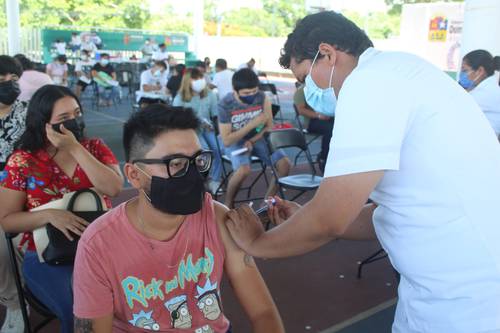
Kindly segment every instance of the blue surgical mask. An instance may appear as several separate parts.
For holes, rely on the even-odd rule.
[[[256,93],[252,95],[243,96],[239,95],[239,98],[243,103],[248,104],[252,104],[254,101],[257,95],[257,93]]]
[[[309,106],[315,111],[329,117],[333,117],[335,114],[337,99],[333,87],[331,86],[334,69],[335,66],[332,66],[331,74],[330,76],[329,87],[325,89],[318,87],[311,76],[311,72],[315,62],[319,54],[319,50],[315,57],[309,71],[309,73],[306,77],[305,82],[304,92],[306,101]]]
[[[104,66],[108,65],[109,64],[109,60],[107,59],[101,59],[100,62],[101,65]]]
[[[469,79],[467,71],[461,71],[459,76],[459,80],[458,82],[464,89],[469,90],[473,88],[475,84],[475,82],[474,81]]]

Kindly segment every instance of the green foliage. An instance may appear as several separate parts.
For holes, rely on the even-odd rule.
[[[389,13],[392,14],[400,14],[402,9],[402,5],[405,4],[425,3],[440,2],[462,2],[465,0],[385,0],[385,2],[390,8]]]
[[[371,13],[365,16],[363,16],[356,12],[344,11],[342,14],[351,20],[357,25],[365,31],[371,39],[385,39],[390,37],[399,35],[400,27],[400,15],[398,14],[376,12],[378,13]]]

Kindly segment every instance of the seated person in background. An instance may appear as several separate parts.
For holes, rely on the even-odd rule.
[[[278,150],[272,153],[269,150],[263,137],[266,132],[272,129],[273,125],[271,103],[268,97],[258,89],[259,81],[257,76],[251,69],[245,68],[237,71],[232,77],[233,93],[227,95],[219,102],[218,115],[220,133],[228,155],[231,159],[232,167],[234,171],[228,183],[225,204],[232,209],[235,197],[244,180],[249,176],[251,171],[250,162],[251,155],[258,156],[268,167],[273,163],[276,167],[280,177],[288,175],[290,163],[283,150]],[[275,181],[271,181],[265,197],[276,194],[277,189]],[[245,147],[249,150],[245,153],[232,156],[232,152]]]
[[[148,330],[166,332],[202,332],[223,333],[230,332],[230,321],[224,316],[220,290],[224,272],[253,326],[253,332],[280,333],[284,332],[279,314],[254,261],[237,247],[228,233],[225,223],[227,208],[215,201],[204,190],[203,178],[210,168],[211,154],[202,150],[196,134],[200,122],[192,111],[155,104],[133,115],[124,126],[123,138],[126,161],[124,171],[130,184],[139,191],[138,195],[102,216],[88,227],[80,241],[75,264],[74,284],[75,306],[75,333],[91,332],[98,333],[123,332],[139,333]]]
[[[89,223],[66,210],[46,209],[30,213],[30,210],[62,197],[66,193],[93,187],[105,196],[112,197],[120,193],[123,181],[116,158],[107,146],[99,139],[85,139],[83,133],[83,122],[80,103],[74,94],[67,88],[54,85],[46,85],[36,92],[30,102],[27,113],[26,128],[0,177],[0,199],[2,206],[0,213],[0,224],[6,232],[24,233],[21,244],[28,243],[22,268],[24,280],[32,293],[57,316],[61,323],[61,333],[69,333],[73,331],[73,319],[72,310],[73,300],[71,288],[73,267],[69,265],[53,266],[39,261],[31,231],[50,223],[72,240],[70,232],[80,235]],[[59,125],[60,133],[53,129],[53,125]],[[110,202],[106,199],[109,207]]]
[[[142,54],[143,59],[144,59],[149,62],[151,59],[154,49],[153,45],[151,42],[150,38],[146,38],[144,44],[141,48],[140,51]]]
[[[168,89],[173,99],[174,98],[175,98],[179,89],[180,89],[182,78],[184,74],[186,68],[184,64],[177,64],[174,68],[174,72],[173,74],[168,81],[167,85],[167,89]]]
[[[167,86],[167,67],[164,61],[155,61],[154,66],[150,69],[146,70],[141,73],[140,82],[140,91],[136,92],[136,99],[142,109],[147,105],[157,103],[165,102],[165,99],[167,91],[166,84]],[[155,93],[159,96],[154,96]]]
[[[197,61],[195,67],[202,73],[205,80],[208,86],[209,85],[210,87],[211,83],[211,79],[210,76],[207,72],[207,70],[206,63],[203,61]]]
[[[304,117],[305,121],[303,123],[304,128],[310,133],[321,135],[321,149],[317,157],[317,161],[322,172],[324,171],[327,158],[334,125],[334,119],[314,111],[305,101],[304,86],[297,82],[296,86],[297,88],[293,100],[299,114]]]
[[[153,53],[152,60],[157,61],[168,61],[168,57],[169,55],[167,51],[167,47],[166,47],[165,43],[162,43],[158,45],[158,50],[157,50]]]
[[[219,100],[221,100],[228,94],[233,92],[232,83],[233,71],[227,68],[227,63],[225,59],[217,59],[215,65],[215,70],[216,72],[212,81],[211,86],[212,89],[217,88],[217,92]]]
[[[465,55],[463,59],[459,83],[470,93],[482,110],[490,123],[497,136],[500,136],[500,87],[494,74],[496,70],[500,70],[500,68],[495,68],[495,64],[494,59],[488,51],[484,50],[475,50]]]
[[[68,86],[68,74],[67,57],[64,55],[60,55],[55,58],[53,62],[47,65],[46,72],[50,77],[54,83],[54,84],[62,86]]]
[[[24,70],[21,77],[18,81],[21,92],[18,99],[23,102],[28,102],[31,98],[34,93],[41,87],[48,84],[53,84],[52,78],[45,73],[35,70],[33,64],[24,54],[18,54],[13,57],[18,60]]]
[[[103,53],[99,62],[95,64],[91,71],[92,77],[97,84],[99,93],[100,100],[99,102],[101,106],[111,106],[113,102],[119,95],[119,86],[116,80],[116,73],[114,67],[110,63],[110,59],[109,54]]]
[[[80,50],[82,42],[81,41],[80,35],[76,32],[72,32],[71,36],[70,47],[71,51],[74,53],[75,53]]]
[[[58,55],[64,55],[66,54],[66,50],[67,44],[62,40],[58,39],[54,42],[53,46],[55,49]]]
[[[78,79],[75,90],[75,94],[79,99],[81,94],[86,88],[86,87],[92,83],[92,76],[91,72],[94,65],[95,65],[95,61],[90,57],[90,53],[86,50],[82,50],[80,59],[76,63],[75,68],[75,72]]]
[[[208,181],[208,187],[211,193],[215,195],[221,184],[222,170],[222,162],[217,141],[218,139],[215,133],[212,118],[217,115],[217,97],[207,86],[202,73],[196,68],[188,68],[182,79],[181,87],[173,102],[173,106],[179,106],[192,109],[200,121],[201,125],[198,131],[199,140],[204,148],[212,150],[213,153],[212,166]]]
[[[1,121],[0,134],[0,171],[4,169],[7,159],[13,150],[14,144],[24,132],[26,120],[26,103],[19,102],[18,98],[20,91],[18,83],[19,79],[23,74],[23,70],[21,65],[15,58],[5,55],[0,55],[0,117]],[[24,324],[17,294],[16,281],[10,265],[9,254],[7,244],[3,230],[0,224],[0,306],[6,307],[5,321],[1,327],[0,332],[11,333],[24,332]]]

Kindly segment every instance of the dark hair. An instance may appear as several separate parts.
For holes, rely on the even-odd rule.
[[[361,55],[366,49],[373,46],[372,42],[363,30],[362,30],[351,21],[340,14],[333,11],[325,11],[319,13],[308,15],[298,22],[293,32],[289,35],[281,52],[281,56],[279,60],[280,65],[284,68],[289,68],[292,56],[299,63],[306,59],[313,59],[317,53],[320,43],[327,43],[336,47],[335,48],[350,55],[357,57]],[[321,53],[318,58],[322,57]]]
[[[34,68],[33,62],[29,59],[23,54],[17,54],[13,57],[17,60],[18,60],[22,67],[23,71],[35,69]]]
[[[494,69],[498,71],[500,71],[500,56],[495,56],[493,59]]]
[[[187,68],[187,71],[186,69],[185,73],[188,72],[191,76],[191,78],[196,79],[204,78],[204,74],[196,67],[189,67],[191,68]]]
[[[14,74],[18,76],[19,77],[21,77],[23,70],[21,63],[16,59],[13,57],[6,55],[0,55],[0,75]]]
[[[159,66],[164,68],[165,70],[167,67],[167,66],[164,61],[155,61],[154,64],[155,66]]]
[[[57,61],[64,62],[64,63],[67,62],[67,57],[64,55],[58,55],[56,59]]]
[[[251,89],[257,87],[259,84],[259,80],[257,76],[253,70],[248,68],[242,68],[234,73],[232,79],[232,83],[233,89],[237,92],[242,89]]]
[[[56,85],[45,85],[36,91],[29,102],[26,117],[26,129],[15,145],[16,148],[32,152],[34,152],[45,147],[47,141],[45,127],[46,123],[49,123],[56,102],[65,97],[72,97],[77,103],[81,111],[83,111],[81,104],[77,97],[69,88]]]
[[[175,66],[175,70],[179,76],[183,76],[184,72],[185,72],[186,66],[183,64],[178,64]]]
[[[162,43],[158,45],[159,48],[166,47],[166,44],[164,43]]]
[[[464,56],[463,61],[469,65],[473,70],[477,70],[481,67],[483,67],[488,77],[494,74],[495,68],[494,58],[488,51],[479,49],[481,50],[475,50],[468,53]]]
[[[227,69],[227,61],[225,59],[219,58],[221,59],[217,59],[215,65],[216,68],[225,69]]]
[[[194,112],[190,108],[174,107],[161,104],[151,104],[140,111],[132,115],[124,125],[123,134],[123,143],[126,161],[129,162],[136,159],[143,158],[151,150],[154,145],[154,141],[157,136],[169,130],[197,130],[199,126],[199,121]]]
[[[81,49],[81,53],[88,55],[90,55],[91,52],[88,50],[83,49],[82,51]]]
[[[111,56],[107,53],[103,53],[100,55],[102,59],[102,57],[105,57],[109,58]]]
[[[204,61],[199,60],[199,62],[198,60],[195,64],[195,68],[196,67],[206,68],[206,65]]]

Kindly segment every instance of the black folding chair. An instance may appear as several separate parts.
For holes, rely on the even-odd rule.
[[[380,249],[374,253],[367,258],[360,262],[358,267],[357,278],[361,280],[362,274],[362,270],[365,265],[381,260],[387,257],[389,257],[388,256],[384,249]]]
[[[57,317],[42,303],[33,295],[26,285],[22,284],[20,272],[16,257],[16,250],[13,243],[13,239],[18,235],[14,233],[5,233],[12,271],[14,275],[18,297],[22,314],[25,327],[25,333],[35,333],[39,331]],[[45,319],[32,330],[27,310],[27,303]]]
[[[311,172],[309,173],[303,173],[280,177],[274,165],[271,166],[272,170],[277,182],[279,193],[285,199],[285,195],[283,189],[291,189],[299,191],[299,193],[291,199],[292,201],[308,191],[316,190],[324,178],[316,175],[316,170],[304,136],[300,130],[294,128],[292,129],[285,129],[270,131],[264,135],[270,151],[273,152],[278,149],[291,147],[299,149],[305,153]]]
[[[267,186],[269,185],[269,181],[266,174],[266,166],[262,160],[259,157],[251,155],[251,165],[259,165],[261,169],[259,173],[252,182],[249,186],[241,187],[238,191],[247,190],[247,195],[246,199],[242,200],[235,200],[234,203],[242,202],[251,201],[264,198],[256,198],[258,197],[251,198],[251,193],[255,185],[263,176]],[[216,198],[220,191],[221,192],[224,193],[224,189],[228,182],[230,177],[233,173],[231,160],[229,156],[224,153],[224,149],[220,145],[219,140],[216,140],[216,145],[222,159],[222,166],[223,174],[221,183],[215,194]],[[214,125],[214,129],[216,137],[218,138],[220,134],[217,117],[212,117],[211,120]]]
[[[300,115],[297,108],[295,104],[293,105],[294,109],[296,118],[297,125],[300,131],[302,132],[306,139],[306,144],[308,148],[314,141],[318,139],[322,136],[321,134],[317,134],[311,133],[304,127],[302,122],[300,118]],[[294,165],[297,165],[297,162],[300,156],[302,155],[303,151],[299,151],[296,155],[294,159]]]
[[[127,97],[132,100],[135,99],[135,95],[134,84],[133,75],[132,71],[131,71],[127,69],[121,69],[116,71],[117,79],[121,88],[125,88],[127,92]]]

